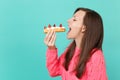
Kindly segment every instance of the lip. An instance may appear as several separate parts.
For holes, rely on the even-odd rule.
[[[68,28],[70,28],[70,25],[68,23]]]
[[[68,34],[71,30],[70,26],[68,29],[69,29],[67,33]]]

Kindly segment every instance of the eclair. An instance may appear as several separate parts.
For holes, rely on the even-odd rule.
[[[44,26],[44,33],[46,33],[51,29],[52,29],[56,32],[65,32],[66,28],[65,30],[65,27],[61,26],[63,25],[61,24],[58,26],[55,25],[55,23],[52,27],[49,23],[48,27]]]

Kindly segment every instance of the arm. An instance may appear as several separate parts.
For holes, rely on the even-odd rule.
[[[55,31],[51,30],[50,29],[46,36],[44,40],[45,45],[46,44],[48,48],[46,57],[47,61],[46,59],[46,65],[48,69],[49,73],[51,76],[55,76],[60,75],[60,71],[59,64],[60,62],[58,58],[57,51],[56,47],[55,46],[56,35]]]
[[[57,48],[55,49],[49,49],[48,47],[46,57],[46,65],[48,69],[50,76],[55,77],[53,76],[57,76],[61,74],[60,67],[60,57],[58,60],[58,56],[57,52],[58,54]]]
[[[87,65],[87,71],[88,75],[87,76],[87,80],[107,80],[106,70],[105,65],[104,58],[103,54],[101,50],[99,50],[94,53],[93,54],[91,57],[91,58],[88,64]]]

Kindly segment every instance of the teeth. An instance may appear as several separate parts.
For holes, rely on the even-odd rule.
[[[71,29],[70,27],[68,32],[72,31],[71,30]]]
[[[71,30],[71,28],[68,29],[70,30],[66,33],[68,34]]]
[[[69,28],[69,32],[71,29],[72,28]]]

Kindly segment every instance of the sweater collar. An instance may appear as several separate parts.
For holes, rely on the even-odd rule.
[[[75,48],[75,52],[74,56],[78,56],[80,53],[80,48],[76,47]]]

